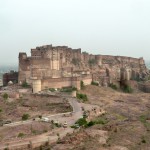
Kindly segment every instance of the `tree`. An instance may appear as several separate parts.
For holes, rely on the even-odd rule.
[[[83,89],[84,89],[85,86],[83,81],[80,81],[80,88]]]

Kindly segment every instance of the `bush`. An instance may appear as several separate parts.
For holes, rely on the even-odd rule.
[[[91,121],[87,123],[87,127],[91,127],[91,126],[95,125],[95,122],[93,121]]]
[[[78,89],[74,87],[69,87],[67,88],[63,88],[59,91],[64,92],[69,92],[76,91]]]
[[[101,124],[103,125],[109,122],[104,118],[97,118],[99,119],[95,120],[95,124]]]
[[[22,138],[25,134],[24,133],[20,133],[19,132],[18,137]]]
[[[91,84],[92,85],[98,86],[99,84],[96,82],[92,81]]]
[[[146,140],[144,136],[142,136],[141,141],[142,143],[146,143]]]
[[[80,81],[80,88],[83,89],[84,89],[85,86],[83,81]]]
[[[139,118],[142,123],[146,123],[147,117],[146,115],[141,115],[140,118]]]
[[[133,91],[133,89],[128,85],[126,85],[123,89],[124,92],[127,93],[132,93]]]
[[[22,83],[22,87],[27,88],[31,87],[29,86],[31,85],[27,85],[29,84],[25,81]]]
[[[6,93],[3,94],[3,99],[6,100],[8,99],[8,94]]]
[[[77,120],[75,124],[78,124],[80,126],[84,126],[88,123],[87,122],[85,118],[81,118]]]
[[[89,61],[88,62],[90,66],[95,65],[97,63],[96,59],[89,59]]]
[[[109,85],[112,89],[117,90],[118,89],[116,85],[112,83]]]
[[[78,129],[79,127],[76,125],[71,125],[73,126],[69,126],[74,129]]]
[[[73,57],[72,62],[74,65],[79,65],[80,61],[78,58],[74,58]]]
[[[28,120],[30,116],[29,114],[23,114],[22,119],[23,120]]]
[[[146,121],[148,120],[146,119],[150,118],[148,116],[150,115],[147,114],[145,115],[141,115],[139,118],[139,119],[144,125],[148,132],[149,130],[150,132],[150,123]]]
[[[39,115],[39,118],[42,119],[42,115]]]
[[[76,95],[78,99],[83,100],[83,102],[88,101],[87,95],[85,94],[77,93],[77,95]]]
[[[56,90],[53,88],[49,88],[49,91],[54,92]]]
[[[0,113],[3,111],[0,107]]]

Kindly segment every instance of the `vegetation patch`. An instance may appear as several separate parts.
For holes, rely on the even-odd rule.
[[[96,83],[98,82],[92,81],[91,84],[92,85],[98,86],[100,84]]]
[[[77,120],[75,124],[78,124],[80,126],[84,126],[88,123],[87,122],[85,118],[81,118]]]
[[[141,115],[139,118],[139,119],[144,125],[149,132],[150,130],[150,123],[148,121],[147,123],[148,117],[148,115]]]
[[[70,87],[66,88],[63,88],[59,91],[64,92],[72,92],[77,90],[77,88],[75,87]]]
[[[54,92],[56,90],[53,88],[49,88],[49,91]]]
[[[83,101],[84,102],[88,101],[87,95],[85,94],[77,93],[76,95],[78,99]]]
[[[133,89],[130,87],[132,86],[126,85],[123,87],[123,91],[126,93],[133,93]]]
[[[19,133],[18,136],[20,138],[24,137],[26,135],[23,133]]]
[[[141,143],[146,143],[146,140],[144,136],[142,136],[141,141]]]
[[[109,85],[112,89],[117,90],[118,89],[116,85],[112,83]]]
[[[22,119],[24,121],[29,119],[30,115],[28,114],[23,114]]]
[[[73,58],[72,61],[73,64],[75,65],[79,65],[80,61],[81,60],[77,58]]]
[[[30,88],[30,86],[25,80],[22,84],[22,87],[26,88]]]
[[[2,97],[3,97],[4,100],[7,100],[9,96],[8,95],[7,93],[4,93]]]
[[[84,82],[82,81],[80,81],[80,86],[81,90],[85,88]]]
[[[97,64],[97,63],[96,59],[89,59],[88,63],[89,63],[90,66]]]
[[[81,118],[78,120],[76,122],[74,126],[70,126],[73,128],[76,128],[76,125],[82,126],[86,127],[84,128],[90,127],[94,125],[99,124],[104,125],[108,123],[108,119],[107,121],[106,118],[105,118],[102,117],[98,118],[94,120],[92,120],[88,122],[87,123],[86,118]]]

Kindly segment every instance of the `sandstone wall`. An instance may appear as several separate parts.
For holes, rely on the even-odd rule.
[[[47,45],[43,46],[37,47],[35,49],[31,49],[31,57],[27,57],[26,53],[19,53],[19,81],[26,81],[31,84],[31,77],[35,77],[40,80],[42,80],[42,88],[49,87],[60,88],[64,86],[70,86],[74,85],[79,87],[80,82],[79,81],[83,80],[87,84],[91,83],[92,79],[100,82],[104,85],[109,84],[110,81],[117,81],[135,79],[142,77],[144,78],[148,73],[147,69],[144,62],[143,58],[134,58],[122,56],[100,55],[89,54],[86,52],[81,53],[81,49],[73,49],[66,46],[58,46]],[[89,74],[94,77],[88,78],[82,74]],[[72,76],[78,77],[78,80],[73,79]]]

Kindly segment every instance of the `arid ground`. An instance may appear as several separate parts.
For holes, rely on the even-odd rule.
[[[150,94],[141,92],[136,90],[130,94],[124,93],[121,91],[117,91],[110,88],[100,87],[89,85],[84,90],[78,91],[81,93],[87,94],[89,100],[85,103],[96,104],[103,108],[108,112],[104,116],[93,118],[93,120],[102,119],[108,120],[105,123],[93,125],[92,127],[80,129],[79,131],[73,134],[69,135],[62,139],[59,143],[52,146],[52,149],[57,150],[73,149],[74,150],[132,150],[150,150]]]

